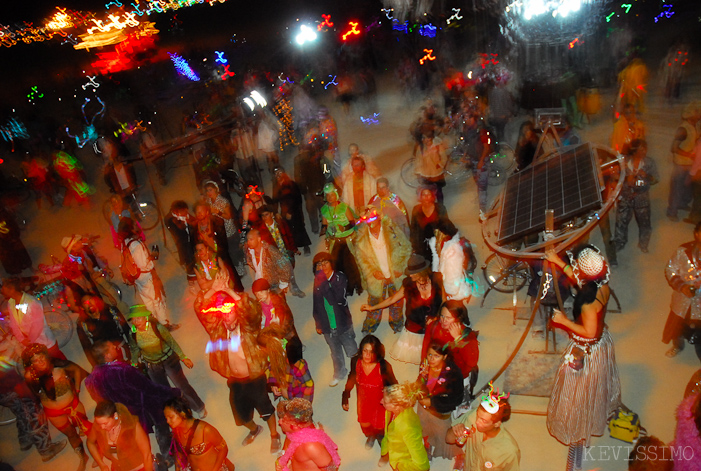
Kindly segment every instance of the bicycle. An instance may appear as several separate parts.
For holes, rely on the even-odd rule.
[[[512,172],[516,164],[513,150],[506,142],[498,145],[497,150],[490,154],[488,166],[489,170],[488,185],[495,186],[501,185]],[[447,161],[444,169],[446,182],[449,184],[461,182],[471,177],[474,171],[474,162],[462,147],[462,144],[458,144],[452,151]],[[413,188],[417,188],[420,183],[419,177],[415,172],[416,157],[412,157],[403,164],[401,170],[401,177],[405,184]]]
[[[483,274],[486,282],[490,288],[503,293],[512,293],[521,289],[532,280],[533,276],[531,268],[529,264],[522,260],[507,258],[496,253],[492,253],[485,261],[482,266]]]
[[[156,206],[153,202],[139,199],[137,193],[138,187],[133,188],[122,198],[127,202],[132,213],[141,226],[143,230],[149,230],[155,227],[158,223],[160,219],[160,214]],[[103,215],[107,222],[111,225],[111,217],[112,213],[111,200],[109,199],[103,204],[102,211]]]

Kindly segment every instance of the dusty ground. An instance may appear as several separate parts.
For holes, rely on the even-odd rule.
[[[663,267],[676,246],[691,239],[691,226],[682,222],[672,223],[664,217],[671,166],[668,152],[683,104],[665,105],[653,86],[644,118],[648,127],[649,154],[656,159],[662,179],[652,190],[653,235],[649,254],[643,254],[636,248],[635,223],[631,224],[630,244],[619,256],[619,267],[613,270],[611,282],[623,305],[623,313],[608,315],[607,322],[614,338],[621,377],[624,402],[640,416],[648,432],[669,443],[674,437],[675,411],[688,379],[700,365],[691,347],[672,360],[663,355],[668,347],[660,342],[671,292],[664,278]],[[205,401],[210,415],[206,420],[217,427],[229,444],[229,457],[239,470],[273,469],[274,457],[268,453],[270,442],[265,434],[247,449],[239,444],[248,431],[235,426],[229,407],[225,380],[208,369],[204,348],[207,336],[191,310],[193,300],[173,253],[163,248],[162,234],[158,228],[148,234],[150,241],[162,244],[158,269],[165,281],[172,318],[183,325],[174,335],[196,366],[186,374]],[[368,452],[363,446],[364,439],[355,418],[355,402],[351,400],[351,410],[345,413],[340,406],[342,387],[328,388],[332,370],[327,344],[315,332],[311,314],[311,258],[299,258],[296,271],[300,286],[309,296],[289,299],[316,385],[315,419],[322,422],[339,447],[345,470],[373,469],[380,455],[377,447]],[[414,191],[401,182],[398,170],[411,153],[407,128],[416,113],[418,103],[406,106],[388,81],[382,81],[379,96],[380,126],[363,126],[355,112],[346,117],[334,103],[327,103],[338,123],[341,150],[354,141],[374,160],[409,207],[416,203]],[[29,227],[23,237],[35,261],[47,261],[49,254],[61,254],[60,239],[74,232],[101,234],[100,250],[117,266],[117,254],[109,242],[109,231],[97,204],[94,210],[56,208],[39,212],[31,210]],[[491,293],[482,308],[474,299],[469,314],[481,340],[480,386],[497,371],[508,355],[508,350],[525,325],[523,320],[512,326],[511,295]],[[543,416],[515,414],[507,426],[521,447],[522,470],[558,470],[564,467],[567,449],[548,434]],[[490,253],[482,242],[474,182],[449,187],[445,197],[449,215],[476,246],[480,264]],[[67,448],[50,463],[41,463],[37,452],[19,452],[14,425],[0,428],[0,457],[20,470],[70,470],[77,465],[77,457]],[[627,444],[604,436],[595,440],[584,469],[626,470]],[[188,167],[173,169],[168,187],[156,186],[164,206],[176,198],[192,201],[199,195]],[[580,132],[586,140],[608,144],[612,126],[606,109]],[[547,399],[516,396],[511,400],[516,409],[546,411]],[[89,366],[75,336],[63,352],[85,367]],[[416,368],[393,362],[399,381],[414,380],[417,373]],[[358,337],[363,317],[358,308],[366,299],[356,296],[350,300]],[[385,322],[376,333],[389,346],[395,338]],[[438,459],[431,466],[438,471],[451,469],[451,462]],[[687,99],[700,96],[698,84],[693,84],[685,93]],[[84,391],[80,396],[92,416],[94,403]],[[514,145],[518,123],[516,119],[507,129]],[[103,201],[106,190],[100,181],[95,201]],[[604,91],[604,103],[611,104],[613,91]],[[129,288],[123,289],[128,303],[134,297]],[[517,302],[523,306],[526,290],[521,291]],[[598,231],[592,237],[593,243],[600,243]],[[251,278],[246,277],[243,284],[250,288]],[[172,241],[167,241],[169,249],[174,251]],[[55,439],[61,435],[52,428]],[[315,240],[315,251],[322,242]]]

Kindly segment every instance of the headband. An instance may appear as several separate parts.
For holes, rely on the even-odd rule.
[[[488,413],[493,414],[497,413],[499,409],[499,403],[501,399],[508,399],[511,393],[499,393],[499,390],[493,386],[493,382],[491,380],[489,383],[490,390],[488,395],[483,395],[481,401],[481,405]]]

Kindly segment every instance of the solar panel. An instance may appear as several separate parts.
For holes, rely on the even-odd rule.
[[[588,143],[565,147],[560,149],[544,161],[538,162],[518,173],[511,175],[506,182],[500,217],[497,243],[501,245],[518,239],[526,235],[543,231],[545,226],[545,210],[553,209],[555,226],[588,212],[602,207],[598,162],[593,147]]]

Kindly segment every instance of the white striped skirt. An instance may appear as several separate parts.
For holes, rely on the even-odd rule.
[[[605,432],[608,420],[621,404],[621,389],[613,342],[606,325],[599,340],[593,341],[573,336],[564,353],[552,391],[548,408],[547,425],[550,434],[563,444],[568,445],[583,441],[587,447],[591,436],[601,436]],[[588,352],[584,356],[584,366],[578,371],[570,367],[566,357],[576,345]]]

